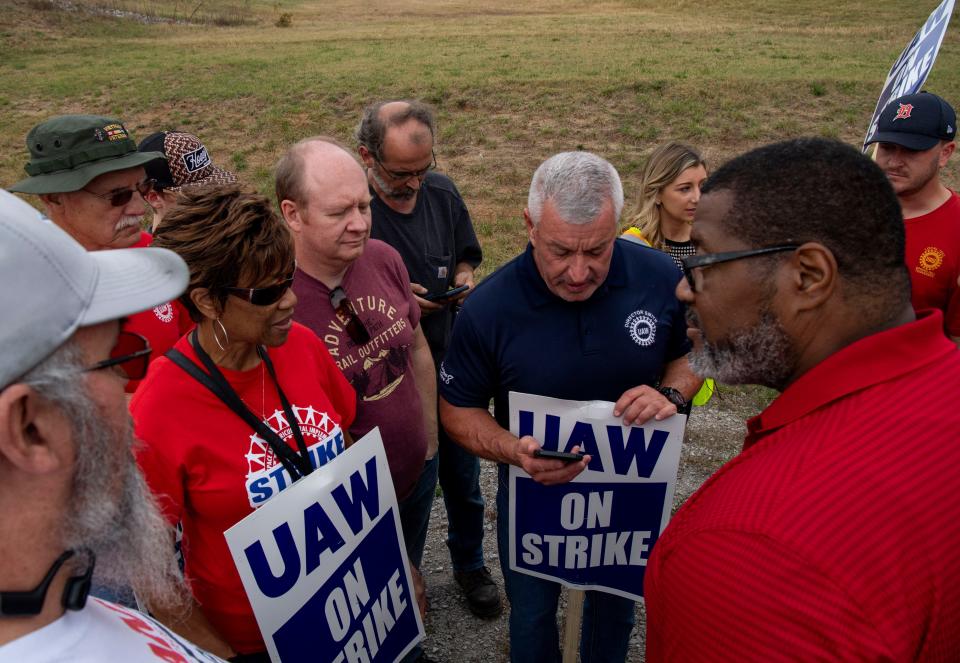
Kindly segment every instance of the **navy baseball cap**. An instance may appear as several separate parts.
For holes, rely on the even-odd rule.
[[[867,140],[867,144],[879,142],[896,144],[911,150],[927,150],[935,146],[940,140],[953,141],[956,133],[956,115],[954,109],[942,98],[932,93],[922,92],[916,94],[906,95],[892,100],[879,115],[876,132]]]

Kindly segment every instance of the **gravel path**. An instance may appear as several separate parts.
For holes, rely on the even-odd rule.
[[[427,636],[424,647],[430,657],[442,663],[500,662],[509,660],[508,629],[509,606],[502,594],[506,608],[500,618],[486,621],[476,618],[470,613],[454,579],[445,541],[446,531],[446,513],[442,498],[438,497],[434,502],[422,567],[430,602],[426,623]],[[688,423],[680,465],[680,475],[675,500],[675,509],[718,468],[738,452],[743,438],[746,418],[760,412],[772,393],[756,388],[724,388],[705,408],[696,408]],[[495,513],[496,465],[488,461],[481,461],[481,485],[487,504],[484,546],[487,563],[502,593],[503,583],[496,548]],[[632,636],[627,662],[642,662],[644,657],[645,612],[642,604],[637,605],[637,625]]]

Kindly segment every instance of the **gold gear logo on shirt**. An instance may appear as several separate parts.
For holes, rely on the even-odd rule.
[[[916,272],[931,278],[935,276],[934,272],[942,265],[945,254],[943,251],[935,247],[927,247],[921,254],[918,261],[918,264],[915,269]]]

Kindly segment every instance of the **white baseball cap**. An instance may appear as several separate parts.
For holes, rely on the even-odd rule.
[[[189,273],[184,261],[172,251],[156,248],[123,249],[88,252],[68,235],[25,202],[0,188],[0,310],[4,316],[0,328],[0,390],[41,362],[70,338],[78,328],[116,319],[148,309],[176,298],[186,289]]]

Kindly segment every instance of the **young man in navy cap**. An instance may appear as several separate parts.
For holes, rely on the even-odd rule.
[[[955,150],[956,116],[953,108],[943,99],[932,93],[922,92],[894,99],[881,113],[876,131],[866,142],[878,144],[876,160],[887,176],[901,205],[906,231],[906,263],[911,276],[913,306],[917,310],[936,308],[943,312],[946,335],[960,344],[960,213],[960,197],[941,182],[939,173]]]

